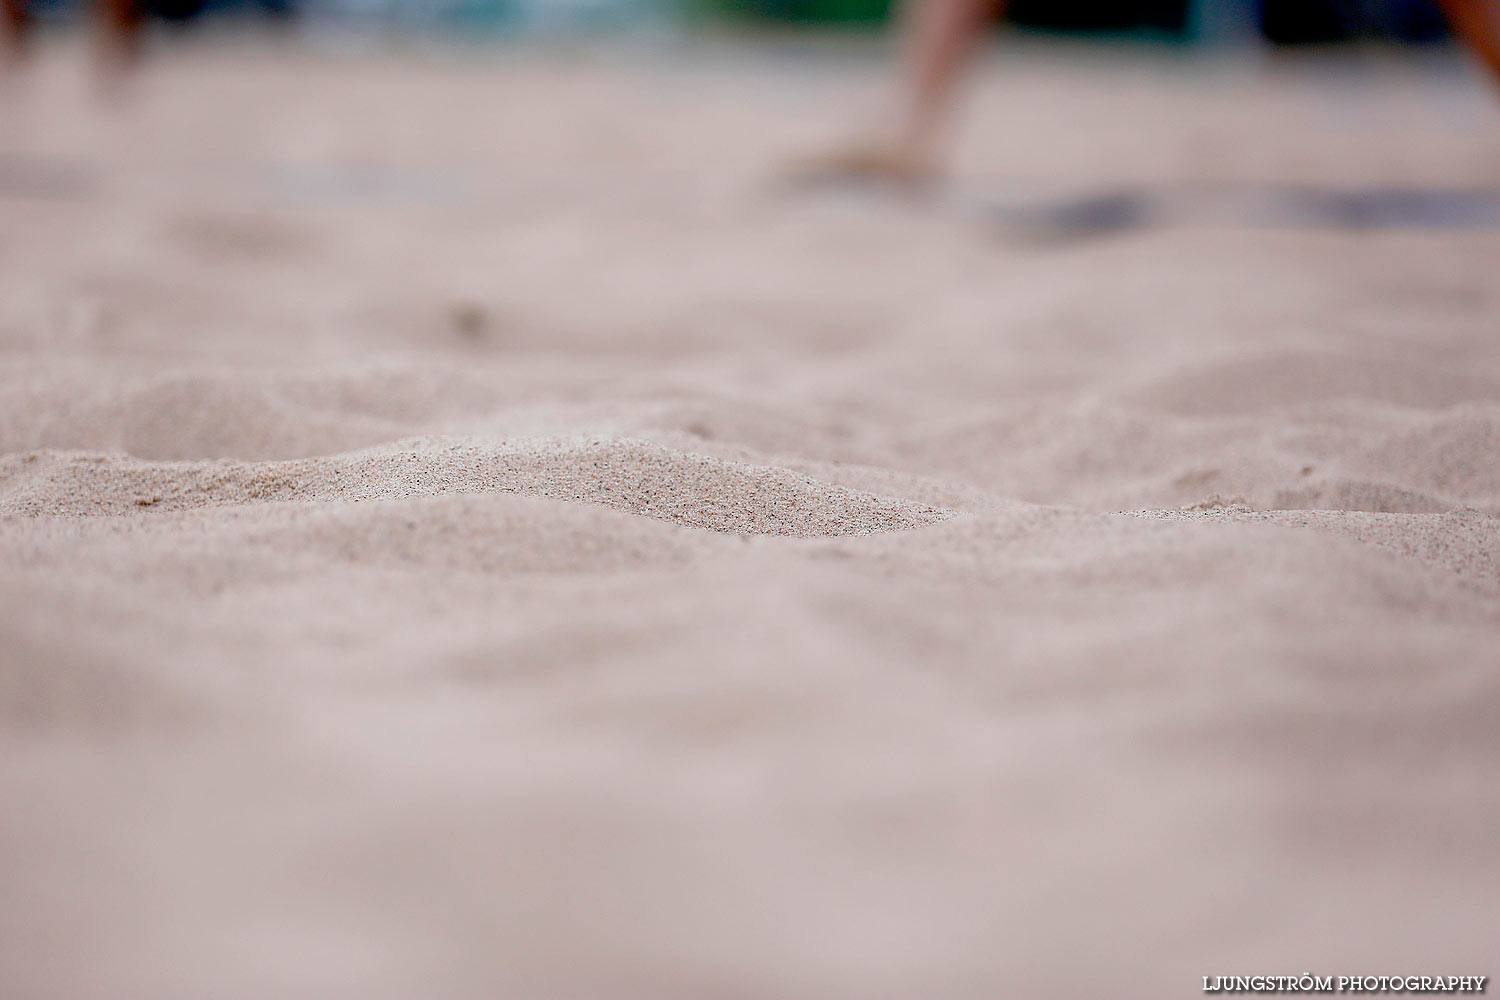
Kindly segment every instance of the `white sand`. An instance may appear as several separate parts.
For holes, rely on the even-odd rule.
[[[840,129],[875,87],[873,64],[809,64],[785,53],[424,59],[197,48],[169,53],[111,110],[86,99],[73,49],[53,50],[9,89],[0,135],[0,990],[4,998],[939,998],[1199,995],[1203,974],[1500,974],[1500,232],[1300,232],[1189,226],[1044,247],[1005,242],[957,202],[926,208],[844,196],[791,202],[766,193],[769,165]],[[1462,187],[1500,179],[1500,108],[1453,64],[1311,63],[1273,74],[1140,56],[1103,66],[1066,53],[1017,55],[984,78],[960,157],[964,193],[1189,181]]]

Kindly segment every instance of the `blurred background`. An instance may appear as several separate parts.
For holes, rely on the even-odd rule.
[[[152,0],[146,5],[155,18],[180,25],[268,19],[273,22],[478,35],[510,35],[543,32],[595,32],[675,24],[709,27],[837,29],[853,33],[878,30],[891,16],[891,0]],[[1444,20],[1430,0],[1013,0],[1006,20],[1022,31],[1134,38],[1175,45],[1254,38],[1276,45],[1331,44],[1376,39],[1429,45],[1448,36]],[[30,7],[41,22],[62,22],[77,19],[80,0],[32,0]]]

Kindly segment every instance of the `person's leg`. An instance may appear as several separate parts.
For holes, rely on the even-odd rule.
[[[101,32],[101,54],[107,68],[122,68],[133,64],[139,55],[145,18],[145,13],[139,0],[100,0]]]
[[[29,35],[30,22],[29,11],[25,0],[0,0],[0,59],[7,60],[23,52]]]
[[[1004,7],[1006,0],[906,0],[899,13],[901,58],[896,94],[886,119],[874,136],[807,165],[813,175],[884,177],[900,180],[915,180],[931,174],[938,166],[940,141],[959,85],[979,34]]]
[[[1496,83],[1500,85],[1500,0],[1439,0],[1440,5],[1454,28],[1481,60],[1494,78]]]
[[[902,10],[902,69],[896,121],[891,128],[892,144],[914,163],[933,164],[937,158],[937,149],[959,84],[980,33],[1004,8],[1005,0],[909,0]]]

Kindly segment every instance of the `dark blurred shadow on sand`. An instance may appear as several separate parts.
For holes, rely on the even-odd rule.
[[[1500,189],[1378,187],[1362,189],[1285,185],[1194,184],[1190,185],[1112,189],[1052,198],[1018,197],[991,198],[982,205],[986,215],[1008,239],[1049,241],[1097,238],[1157,226],[1210,225],[1244,228],[1270,228],[1357,231],[1404,229],[1479,230],[1500,228]]]

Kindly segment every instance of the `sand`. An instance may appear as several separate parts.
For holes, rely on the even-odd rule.
[[[793,46],[401,51],[205,40],[170,45],[119,101],[94,101],[73,44],[50,44],[7,86],[0,137],[0,994],[7,998],[935,998],[1201,995],[1202,975],[1500,974],[1500,230],[1395,229],[1369,232],[1197,223],[1068,240],[1018,241],[989,224],[987,196],[1200,183],[1456,189],[1492,187],[1500,173],[1500,108],[1462,63],[1367,56],[1275,64],[1028,48],[1002,53],[978,81],[950,192],[925,203],[847,193],[789,197],[768,183],[777,164],[845,128],[879,89],[874,59]]]

